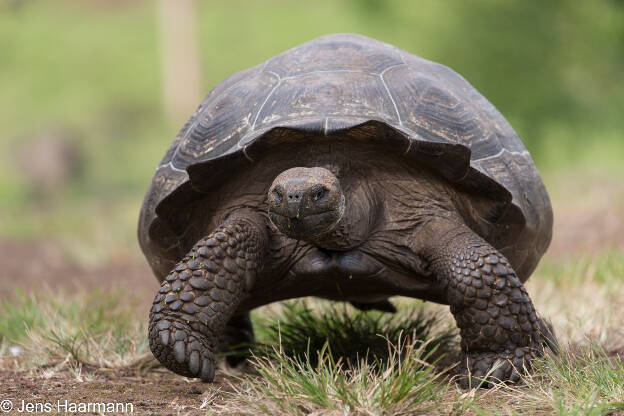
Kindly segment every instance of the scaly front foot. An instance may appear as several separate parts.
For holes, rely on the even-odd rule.
[[[227,337],[225,331],[240,304],[242,298],[252,286],[255,279],[258,259],[264,251],[266,240],[266,230],[256,222],[242,217],[227,222],[210,235],[199,241],[164,280],[154,300],[150,313],[149,336],[150,348],[156,358],[171,371],[184,376],[197,377],[209,382],[213,380],[215,371],[215,353]]]

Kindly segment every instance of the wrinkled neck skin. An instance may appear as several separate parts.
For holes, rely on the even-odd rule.
[[[381,216],[381,205],[376,196],[376,192],[366,183],[351,182],[340,177],[338,169],[334,170],[330,167],[326,167],[334,173],[341,182],[344,194],[344,212],[337,224],[328,231],[322,234],[310,237],[307,241],[322,249],[344,251],[352,249],[360,245],[367,240]]]

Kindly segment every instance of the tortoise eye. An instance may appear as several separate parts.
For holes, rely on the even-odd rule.
[[[316,191],[313,196],[313,200],[316,201],[317,201],[323,198],[327,191],[327,189],[323,187],[317,190]]]
[[[283,198],[283,193],[279,190],[276,188],[274,188],[271,192],[276,203],[281,203]]]

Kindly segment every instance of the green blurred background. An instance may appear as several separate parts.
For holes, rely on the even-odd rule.
[[[98,0],[0,0],[0,240],[39,239],[58,241],[84,262],[139,256],[134,232],[141,201],[157,164],[184,121],[166,114],[163,90],[162,3],[146,1]],[[212,0],[195,2],[195,20],[201,85],[197,100],[228,75],[255,65],[276,54],[315,37],[334,32],[354,32],[373,37],[448,66],[461,74],[503,113],[527,145],[546,180],[556,172],[597,172],[611,178],[624,172],[624,2],[615,0],[492,1],[334,0],[299,1],[257,0]]]

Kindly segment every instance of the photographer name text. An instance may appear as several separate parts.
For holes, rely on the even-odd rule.
[[[11,411],[24,414],[33,413],[101,413],[134,413],[134,407],[133,403],[116,402],[74,402],[67,400],[57,400],[53,402],[30,402],[23,400],[3,400],[0,407],[0,411],[5,412]]]

